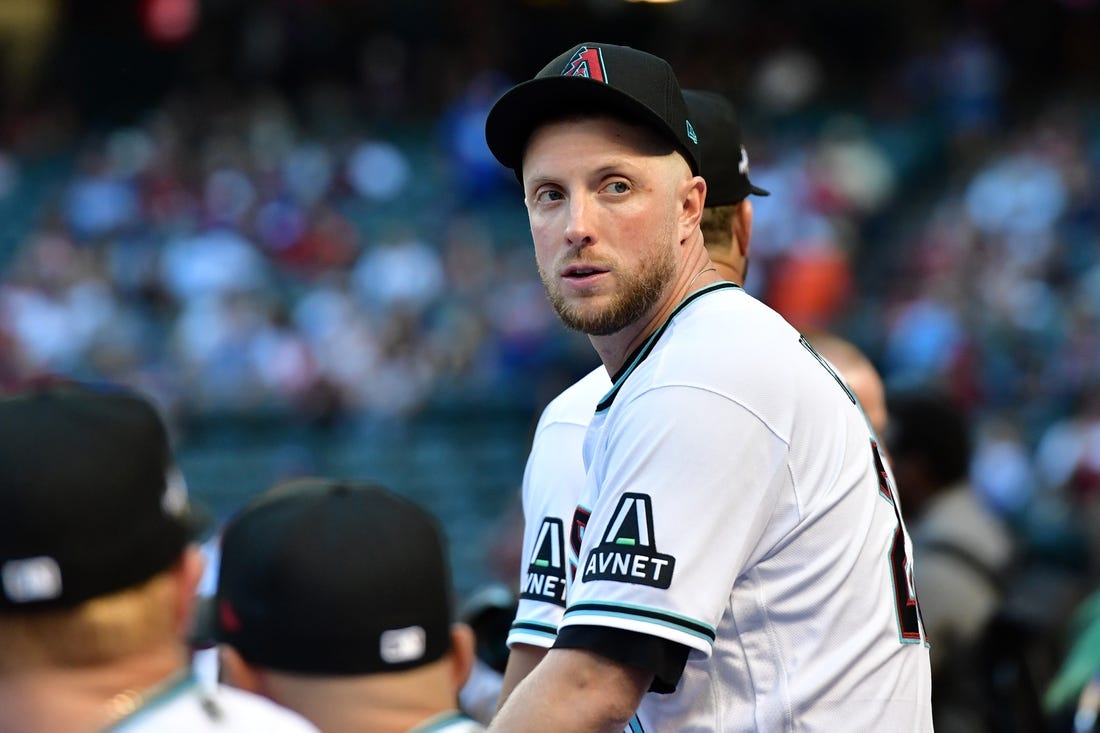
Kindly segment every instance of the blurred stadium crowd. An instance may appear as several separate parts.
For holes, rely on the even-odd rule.
[[[0,170],[0,210],[5,216],[0,294],[0,380],[9,386],[50,372],[139,385],[173,415],[267,412],[295,419],[324,420],[350,413],[408,416],[435,403],[502,399],[538,407],[550,388],[538,388],[546,374],[579,374],[595,362],[585,342],[558,326],[534,274],[518,188],[489,156],[481,133],[485,110],[512,77],[530,72],[513,54],[487,55],[484,35],[517,19],[506,3],[485,5],[467,39],[444,33],[450,15],[474,11],[452,3],[402,36],[416,5],[379,26],[338,3],[259,5],[194,6],[194,39],[159,38],[155,10],[177,4],[137,3],[132,57],[84,58],[90,70],[76,72],[71,50],[52,77],[70,84],[8,112]],[[778,26],[758,9],[728,20],[759,23],[762,36],[734,61],[706,29],[732,11],[686,3],[667,17],[698,31],[698,52],[664,41],[686,84],[728,91],[742,102],[754,176],[774,195],[759,204],[748,288],[797,324],[838,330],[868,351],[890,388],[943,387],[972,417],[978,433],[975,484],[996,507],[1014,513],[1051,490],[1095,493],[1100,482],[1100,193],[1100,108],[1073,80],[1096,66],[1096,54],[1071,56],[1042,94],[1031,91],[1014,35],[997,32],[998,3],[975,4],[918,20],[903,38],[923,36],[857,77],[843,76],[891,40],[881,15],[853,3],[809,13],[804,26],[830,18],[817,34],[768,39]],[[350,74],[329,74],[318,49],[341,11],[369,29],[354,47],[362,67]],[[212,44],[207,26],[232,26],[239,22],[238,52],[225,57],[226,76],[185,75],[180,66]],[[1093,3],[1066,4],[1044,28],[1072,50],[1075,26],[1098,27]],[[91,14],[65,5],[54,8],[70,29],[61,49],[102,47]],[[137,83],[133,63],[144,61],[164,76],[157,94],[125,102],[118,84]],[[102,84],[102,100],[78,108],[60,94],[84,78]],[[542,19],[557,33],[568,3],[523,6],[529,24]],[[421,58],[462,61],[426,90]],[[658,39],[655,8],[617,32]],[[610,11],[581,7],[593,32],[615,19]],[[283,57],[319,68],[290,79]],[[843,47],[857,37],[868,47],[859,53]],[[306,27],[294,46],[289,23]],[[111,83],[111,64],[120,64],[122,80]]]

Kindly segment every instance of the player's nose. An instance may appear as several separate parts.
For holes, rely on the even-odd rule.
[[[572,247],[579,247],[586,246],[595,241],[595,230],[592,207],[586,196],[572,196],[569,201],[566,225],[564,234],[567,244]]]

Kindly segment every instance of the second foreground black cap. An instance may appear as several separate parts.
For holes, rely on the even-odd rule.
[[[680,87],[672,68],[665,60],[651,54],[625,46],[590,42],[577,45],[552,60],[532,79],[510,89],[493,105],[486,122],[486,140],[495,157],[504,165],[518,173],[529,137],[537,126],[570,110],[585,112],[607,112],[649,127],[668,139],[684,154],[693,172],[698,174],[700,169],[698,137],[690,120]]]
[[[301,479],[275,487],[256,499],[228,524],[223,534],[219,578],[213,618],[216,640],[231,645],[251,664],[292,673],[331,675],[356,675],[412,669],[441,658],[449,650],[452,607],[450,576],[442,532],[433,516],[417,505],[379,486],[320,479]]]
[[[707,182],[706,206],[721,206],[737,203],[751,194],[763,196],[769,195],[768,191],[752,184],[749,178],[749,158],[743,143],[738,115],[732,103],[723,96],[713,92],[697,90],[684,90],[683,95],[699,136],[703,162],[702,174]]]

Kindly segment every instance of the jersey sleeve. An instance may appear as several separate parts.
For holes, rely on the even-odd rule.
[[[751,412],[727,397],[694,387],[664,386],[641,393],[625,404],[611,407],[622,412],[609,418],[589,472],[589,517],[578,555],[579,562],[562,625],[591,625],[618,628],[661,637],[709,655],[735,579],[756,556],[761,539],[790,479],[787,467],[788,446]]]
[[[587,425],[576,422],[554,421],[537,430],[525,470],[522,491],[524,522],[523,557],[520,574],[520,591],[517,613],[507,640],[508,645],[523,643],[549,648],[554,642],[566,603],[566,588],[570,574],[568,532],[585,477],[581,450]]]

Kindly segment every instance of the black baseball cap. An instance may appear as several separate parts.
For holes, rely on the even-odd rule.
[[[700,169],[699,140],[689,116],[678,81],[671,66],[664,60],[646,52],[618,45],[589,42],[577,45],[552,60],[531,80],[518,84],[503,95],[490,110],[486,123],[486,140],[491,151],[502,164],[519,174],[525,148],[532,132],[545,121],[562,116],[563,111],[604,112],[650,128],[667,138],[686,158],[693,172],[698,174]]]
[[[173,464],[166,427],[152,404],[139,395],[113,387],[94,387],[65,383],[38,387],[0,398],[0,612],[69,607],[140,583],[176,563],[199,528],[190,506],[182,475]]]
[[[291,673],[323,675],[356,675],[412,669],[441,658],[449,649],[453,602],[444,538],[436,519],[420,506],[377,485],[307,477],[284,483],[262,494],[226,525],[222,538],[220,568],[213,617],[215,640],[232,646],[251,664]]]
[[[743,143],[738,115],[732,103],[722,95],[713,92],[689,89],[683,91],[684,100],[699,137],[703,163],[702,174],[707,183],[706,206],[718,206],[734,204],[742,200],[750,194],[765,196],[769,195],[768,191],[752,184],[749,178],[749,158]]]

